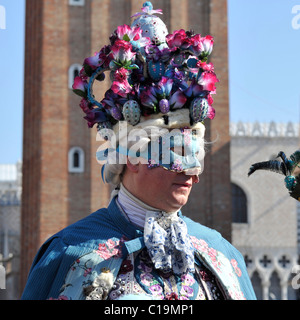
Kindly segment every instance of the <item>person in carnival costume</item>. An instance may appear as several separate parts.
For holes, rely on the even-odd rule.
[[[161,10],[154,10],[152,4],[148,1],[143,4],[142,12],[135,14],[132,26],[120,25],[110,37],[110,43],[93,56],[84,60],[83,67],[72,88],[82,99],[80,103],[89,127],[97,126],[99,140],[103,141],[97,152],[97,159],[102,165],[102,178],[114,187],[109,205],[64,229],[47,240],[38,252],[31,268],[22,299],[89,300],[143,299],[164,300],[229,300],[256,299],[242,255],[216,231],[201,225],[182,215],[180,209],[186,204],[193,184],[199,182],[199,175],[203,172],[205,119],[213,119],[215,115],[212,96],[216,91],[215,84],[218,80],[212,63],[206,62],[213,48],[213,37],[207,36],[203,37],[191,31],[178,30],[170,35],[163,21],[155,14],[162,14]],[[93,82],[103,80],[108,72],[113,83],[100,103],[93,95]]]

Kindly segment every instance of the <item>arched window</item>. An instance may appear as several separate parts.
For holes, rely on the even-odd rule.
[[[232,205],[232,222],[237,223],[246,223],[248,222],[247,215],[247,198],[245,193],[240,187],[233,183],[231,183],[231,187]]]
[[[84,172],[84,150],[79,147],[74,147],[69,150],[68,158],[68,162],[69,172],[72,173],[80,173]]]
[[[257,271],[255,271],[252,276],[251,279],[252,284],[258,301],[263,299],[263,293],[262,288],[261,279]]]
[[[281,300],[281,290],[280,279],[277,273],[277,272],[274,271],[270,279],[269,295],[269,299],[272,300]]]
[[[82,69],[82,65],[78,64],[74,64],[70,66],[68,74],[68,85],[69,89],[73,89],[72,88],[74,81],[74,80],[77,75],[78,77],[81,69]]]

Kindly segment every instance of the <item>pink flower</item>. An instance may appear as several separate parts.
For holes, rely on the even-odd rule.
[[[166,36],[166,41],[170,49],[175,47],[183,49],[187,49],[190,45],[191,43],[190,39],[186,34],[185,30],[181,29],[180,30],[176,30],[173,34],[170,34]]]
[[[242,273],[240,267],[239,269],[238,264],[236,260],[234,259],[233,259],[230,261],[233,268],[238,277],[241,277]]]
[[[91,274],[92,268],[87,268],[86,270],[85,268],[84,275],[82,276],[87,277],[88,274],[89,276],[90,272]]]
[[[233,259],[230,261],[232,266],[234,267],[232,268],[236,268],[238,265],[237,261],[234,259]]]
[[[100,243],[98,247],[98,251],[106,250],[106,245],[104,243]]]
[[[76,77],[75,77],[73,86],[72,86],[74,93],[75,93],[80,96],[85,97],[86,97],[87,93],[87,88],[88,84],[86,80],[82,79],[82,77],[78,76]]]
[[[110,252],[106,249],[105,251],[100,251],[98,252],[97,250],[97,254],[102,258],[105,260],[109,259],[112,256]]]
[[[129,71],[122,67],[116,70],[114,76],[114,81],[111,88],[113,92],[123,97],[126,97],[132,90],[132,88],[127,79],[129,74]]]
[[[129,26],[125,24],[124,25],[118,26],[117,31],[116,29],[116,33],[119,39],[122,40],[127,40],[123,38],[125,37],[123,36],[127,35],[127,36],[130,40],[130,35],[132,40],[133,39],[135,35],[131,34],[133,33],[130,26]]]
[[[214,41],[212,36],[208,35],[202,38],[200,34],[196,34],[190,38],[190,43],[191,45],[189,49],[194,52],[195,55],[198,56],[206,57],[211,54],[213,47],[213,43]]]
[[[203,88],[203,90],[207,90],[212,92],[213,93],[214,93],[216,89],[215,84],[217,82],[219,82],[219,79],[217,78],[215,73],[211,71],[206,71],[202,73],[200,79],[199,77],[198,84],[200,84]]]
[[[211,95],[212,94],[208,94],[207,96],[208,104],[211,106],[213,103],[213,99]]]
[[[213,248],[209,248],[208,253],[208,254],[211,258],[215,258],[217,254],[217,251]]]
[[[207,115],[207,119],[208,118],[212,120],[214,119],[215,115],[215,110],[210,104],[209,106]]]
[[[205,71],[214,71],[214,67],[213,63],[209,63],[207,64],[206,62],[202,62],[200,59],[197,63],[197,67],[198,67],[204,70]]]
[[[136,53],[131,51],[132,50],[132,46],[130,43],[130,42],[123,40],[116,40],[114,44],[111,49],[112,51],[113,56],[116,61],[121,63],[122,64],[127,63],[127,62],[132,60],[135,57]]]
[[[211,54],[213,47],[213,45],[214,41],[212,36],[208,35],[202,38],[201,39],[203,46],[203,52],[205,56],[207,56]]]
[[[112,249],[118,245],[116,241],[115,243],[112,239],[110,239],[106,242],[106,246],[110,249]]]
[[[130,72],[126,69],[122,67],[122,68],[117,69],[114,74],[114,80],[119,82],[123,82],[127,80],[129,73]]]
[[[197,56],[199,56],[203,50],[203,44],[201,40],[201,35],[199,34],[195,34],[197,35],[192,36],[190,40],[191,47],[190,48],[194,53]]]
[[[151,44],[151,39],[148,37],[144,37],[142,34],[143,30],[140,27],[136,26],[131,27],[125,24],[123,25],[118,27],[114,34],[114,36],[121,40],[127,41],[131,43],[133,47],[142,48],[140,47],[145,47]]]
[[[202,239],[198,240],[196,237],[192,236],[191,237],[190,236],[191,240],[192,241],[195,248],[200,251],[206,253],[208,252],[208,244]]]

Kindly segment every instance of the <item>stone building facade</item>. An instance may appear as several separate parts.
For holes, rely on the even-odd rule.
[[[0,264],[5,270],[5,290],[0,290],[0,300],[5,299],[17,299],[19,295],[19,283],[20,261],[20,222],[21,200],[22,178],[22,166],[20,162],[19,163],[6,165],[2,164],[0,166]]]
[[[246,176],[252,163],[270,160],[276,157],[279,151],[284,151],[288,157],[299,148],[299,124],[251,123],[233,123],[230,128],[231,136],[231,177],[233,196],[233,209],[232,242],[244,255],[255,290],[259,299],[296,299],[298,294],[291,286],[291,280],[293,276],[291,272],[292,268],[298,264],[298,245],[297,232],[299,228],[297,216],[298,202],[290,197],[284,184],[284,176],[270,171],[258,171],[249,177]]]

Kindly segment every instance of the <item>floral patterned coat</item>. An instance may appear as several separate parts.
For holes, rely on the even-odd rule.
[[[29,274],[28,279],[22,298],[26,300],[66,299],[81,300],[86,299],[89,293],[88,288],[95,288],[95,282],[99,282],[97,296],[101,299],[108,299],[108,294],[112,287],[109,283],[114,283],[122,270],[128,266],[128,257],[132,256],[144,248],[143,231],[131,224],[120,211],[115,199],[113,199],[107,208],[101,209],[64,229],[47,240],[40,249],[35,258]],[[256,299],[242,255],[216,231],[203,226],[181,215],[187,225],[189,234],[195,249],[195,262],[205,267],[215,278],[223,294],[225,299],[239,300],[243,299],[252,300]],[[187,275],[183,280],[191,283],[191,279]],[[154,292],[148,290],[149,296]],[[132,270],[127,268],[126,272]]]

